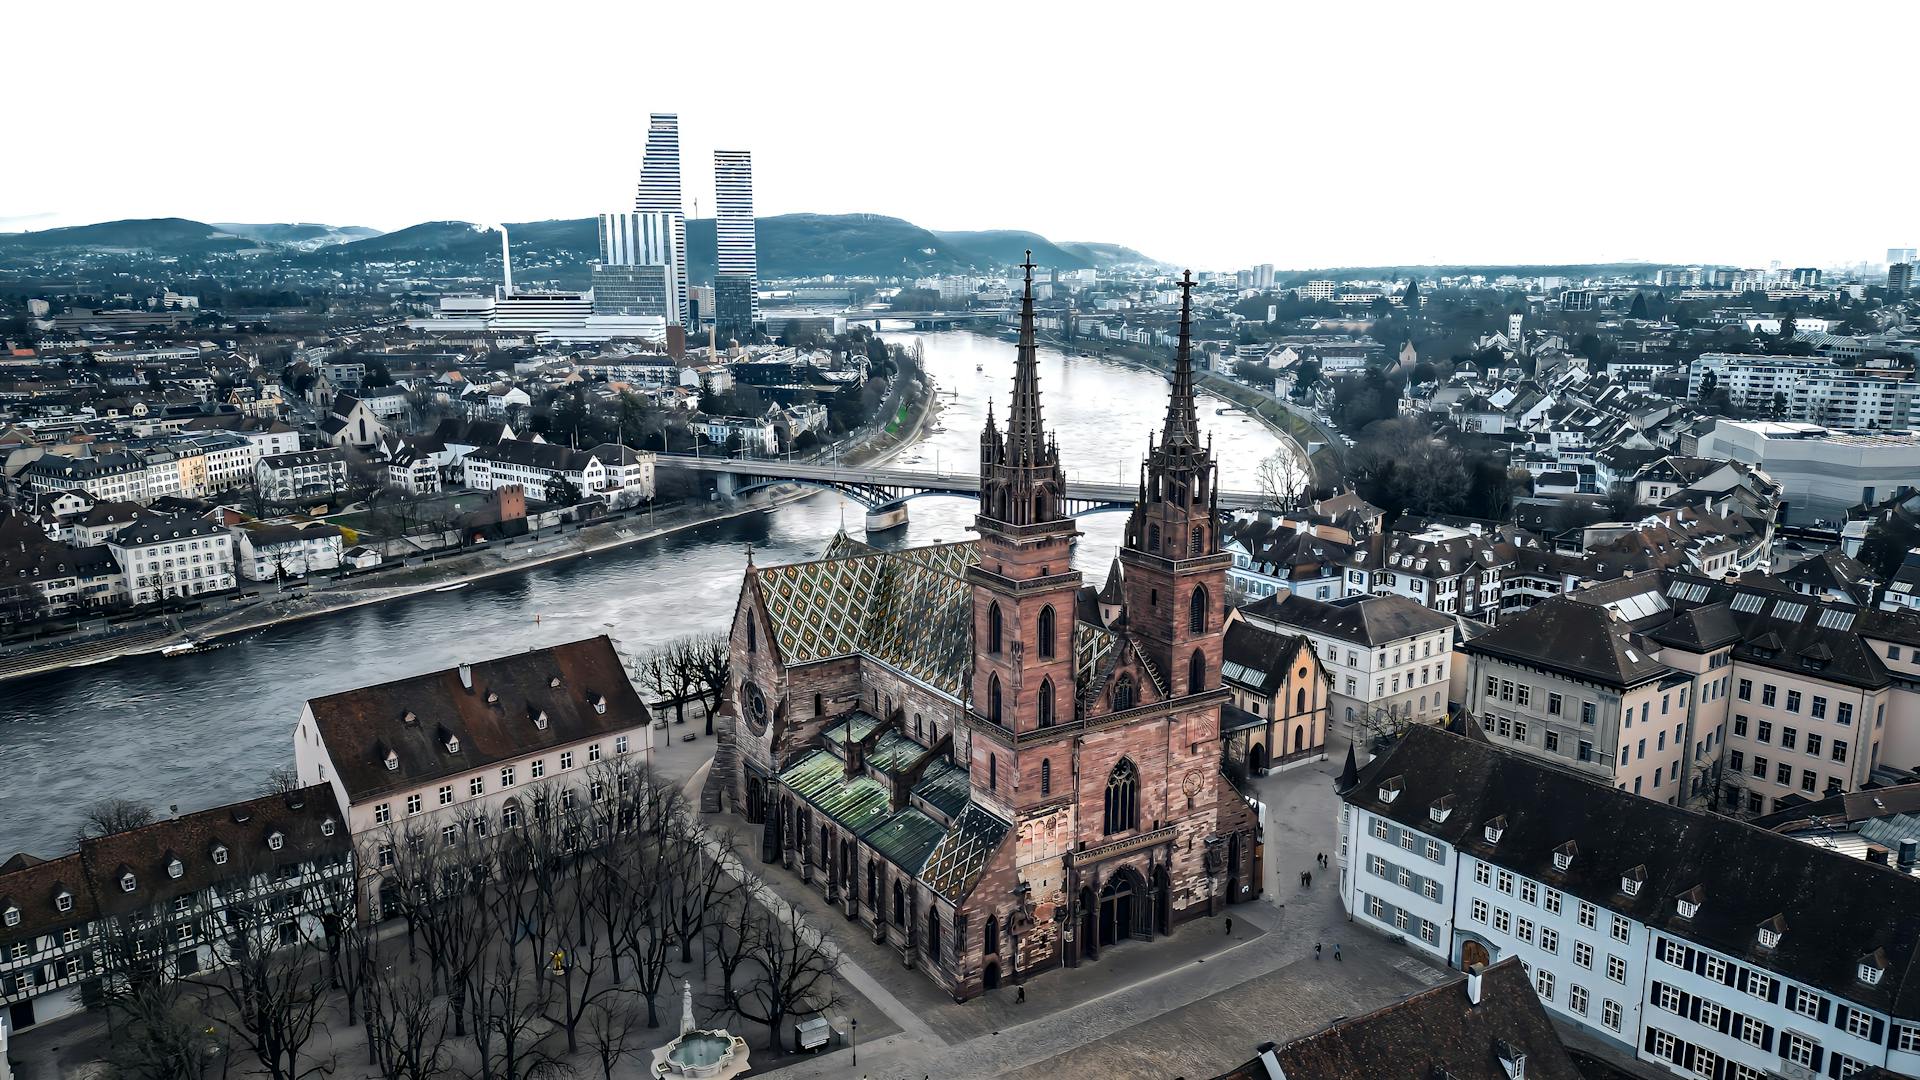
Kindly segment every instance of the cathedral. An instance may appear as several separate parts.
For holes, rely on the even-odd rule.
[[[978,540],[881,552],[840,535],[817,561],[746,568],[731,633],[731,695],[706,796],[755,824],[760,858],[787,866],[872,935],[962,1000],[1047,968],[1093,964],[1106,949],[1151,938],[1260,893],[1260,829],[1253,811],[1220,770],[1227,555],[1220,550],[1215,461],[1197,426],[1190,347],[1191,279],[1184,280],[1179,345],[1164,427],[1149,443],[1122,550],[1102,588],[1086,585],[1070,563],[1077,527],[1063,511],[1066,474],[1042,416],[1029,262],[1011,404],[1002,427],[990,410],[981,438]]]

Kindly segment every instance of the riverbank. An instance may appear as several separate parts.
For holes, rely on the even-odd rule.
[[[0,660],[0,683],[133,657],[156,655],[182,646],[217,647],[272,628],[443,590],[449,591],[500,576],[526,572],[777,509],[822,494],[819,490],[796,485],[768,489],[728,501],[723,507],[687,506],[657,514],[636,511],[617,519],[591,523],[442,556],[389,572],[270,596],[213,616],[174,620],[171,630],[146,629]],[[930,416],[938,412],[938,398],[923,372],[917,393],[901,382],[889,395],[882,416],[842,458],[856,464],[883,464],[922,438]],[[898,420],[898,433],[887,431]]]

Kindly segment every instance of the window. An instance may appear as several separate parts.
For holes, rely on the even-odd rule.
[[[1588,992],[1584,987],[1574,984],[1569,987],[1568,1007],[1575,1014],[1583,1016],[1587,1015],[1589,1004],[1589,997]]]
[[[389,823],[391,818],[390,808],[390,804],[387,803],[375,804],[373,818],[376,825],[383,825]]]
[[[588,762],[596,762],[601,760],[601,748],[599,743],[593,743],[588,748]]]
[[[1779,745],[1784,750],[1795,750],[1798,740],[1798,734],[1797,729],[1790,727],[1782,727]]]
[[[1138,824],[1138,771],[1130,759],[1122,758],[1111,771],[1106,787],[1104,813],[1104,834],[1109,835],[1133,830]]]
[[[1384,903],[1378,896],[1368,896],[1366,904],[1366,910],[1369,915],[1376,919],[1384,918]]]
[[[1379,839],[1387,839],[1389,835],[1389,827],[1385,819],[1375,818],[1373,821],[1373,835]]]
[[[1816,1044],[1804,1037],[1792,1032],[1783,1032],[1781,1040],[1781,1057],[1792,1064],[1808,1068],[1812,1067],[1817,1050]]]
[[[1703,958],[1701,974],[1708,980],[1726,983],[1728,968],[1727,962],[1718,958],[1709,956]]]
[[[1611,925],[1610,930],[1612,938],[1617,941],[1626,942],[1630,941],[1630,922],[1624,917],[1614,913],[1611,917]]]
[[[1813,696],[1810,705],[1810,715],[1817,719],[1823,719],[1827,716],[1828,699],[1823,696]]]
[[[392,845],[388,844],[378,846],[377,855],[377,865],[385,869],[394,865],[394,853]]]
[[[1547,711],[1550,715],[1560,715],[1562,712],[1563,701],[1561,693],[1556,692],[1548,692]]]
[[[1438,863],[1444,861],[1444,855],[1442,846],[1439,841],[1428,838],[1425,842],[1425,856],[1430,860]]]
[[[1774,980],[1770,977],[1755,971],[1749,971],[1747,977],[1746,993],[1761,1000],[1771,1000],[1773,993]]]
[[[1003,620],[1000,607],[997,602],[990,605],[987,615],[987,651],[991,654],[998,654],[1002,651],[1003,643]]]
[[[1662,1009],[1679,1014],[1682,1010],[1682,1000],[1680,992],[1676,987],[1666,984],[1656,984],[1654,999],[1656,1004]]]
[[[1846,762],[1848,746],[1846,741],[1836,739],[1831,743],[1830,758],[1836,762]]]
[[[1053,658],[1055,654],[1056,624],[1056,616],[1053,606],[1045,606],[1039,614],[1037,624],[1037,638],[1036,647],[1040,658]]]
[[[1748,718],[1743,714],[1735,714],[1733,720],[1733,734],[1737,737],[1746,737],[1748,734]]]
[[[454,800],[454,790],[451,784],[443,785],[439,788],[438,799],[440,805],[446,805],[451,804]]]
[[[1540,947],[1546,952],[1557,955],[1559,951],[1559,936],[1558,931],[1550,927],[1541,927],[1540,932]]]
[[[1818,757],[1823,744],[1823,738],[1819,733],[1808,732],[1806,736],[1805,749],[1807,754]]]
[[[1511,932],[1511,914],[1504,909],[1495,909],[1493,927],[1503,934]]]
[[[1595,705],[1591,702],[1581,702],[1581,723],[1591,725],[1595,722]]]
[[[1473,921],[1483,924],[1488,922],[1489,907],[1485,900],[1476,898],[1471,901],[1470,910],[1470,917]]]
[[[990,791],[997,791],[997,755],[989,753],[989,787]]]
[[[469,779],[469,797],[478,797],[485,794],[485,782],[483,777],[476,776]]]
[[[574,764],[574,755],[572,751],[564,751],[559,755],[558,768],[562,771],[572,768]]]
[[[1772,743],[1773,724],[1770,721],[1762,720],[1757,724],[1757,740],[1763,743]]]
[[[1542,907],[1547,911],[1554,914],[1559,914],[1562,909],[1562,895],[1559,891],[1552,889],[1546,889]]]
[[[1740,1016],[1739,1037],[1744,1041],[1752,1045],[1759,1046],[1763,1045],[1766,1039],[1766,1028],[1763,1022],[1757,1018],[1750,1016]]]
[[[1761,702],[1764,706],[1773,707],[1777,704],[1777,691],[1775,686],[1771,684],[1762,684]]]
[[[1553,1001],[1555,993],[1555,976],[1543,967],[1536,971],[1535,982],[1538,995],[1545,1001]]]
[[[500,784],[502,788],[512,786],[515,782],[515,766],[504,766],[500,771]]]
[[[1899,1050],[1906,1053],[1920,1053],[1920,1027],[1910,1026],[1896,1026],[1894,1043]]]
[[[1041,764],[1041,792],[1042,796],[1046,796],[1050,794],[1051,782],[1051,765],[1050,760],[1043,760]]]
[[[536,780],[541,779],[545,773],[545,764],[544,759],[536,759],[530,763],[530,777]]]
[[[1610,954],[1607,959],[1606,972],[1608,979],[1617,983],[1624,984],[1626,976],[1626,964],[1622,958]]]
[[[1547,751],[1556,753],[1559,752],[1560,737],[1558,732],[1548,729],[1544,735],[1544,746]]]
[[[1589,902],[1580,901],[1578,911],[1578,921],[1580,926],[1589,930],[1597,928],[1597,908]]]
[[[1846,702],[1839,702],[1836,706],[1836,724],[1851,726],[1853,716],[1853,704]]]
[[[1801,1015],[1811,1018],[1818,1019],[1820,1015],[1823,1000],[1820,996],[1794,987],[1789,993],[1790,1006],[1793,1010]]]
[[[1207,629],[1209,600],[1208,590],[1202,586],[1196,588],[1191,599],[1189,617],[1189,631],[1193,633],[1202,633]]]
[[[1050,727],[1054,722],[1054,689],[1050,678],[1045,678],[1042,683],[1038,695],[1038,703],[1037,716],[1039,727]]]
[[[1610,999],[1603,1001],[1602,1019],[1606,1027],[1617,1032],[1622,1029],[1622,1009],[1619,1003]]]
[[[1531,920],[1524,918],[1519,918],[1516,923],[1515,936],[1521,941],[1529,944],[1533,944],[1534,934],[1534,924]]]
[[[1846,1008],[1844,1012],[1844,1028],[1849,1034],[1859,1038],[1872,1039],[1873,1021],[1871,1015],[1856,1009]]]
[[[1199,694],[1204,692],[1206,688],[1207,664],[1203,650],[1196,649],[1191,655],[1189,660],[1187,682],[1187,693],[1192,694]]]
[[[1788,712],[1797,713],[1801,711],[1802,693],[1797,690],[1788,690],[1786,697],[1786,708]]]
[[[1524,902],[1530,904],[1537,904],[1539,887],[1537,883],[1530,880],[1522,880],[1520,884],[1520,899]]]
[[[1483,862],[1476,862],[1474,874],[1476,883],[1483,886],[1490,885],[1492,878],[1490,865]]]
[[[1501,893],[1512,895],[1515,890],[1515,879],[1513,873],[1504,869],[1498,870],[1496,888]]]

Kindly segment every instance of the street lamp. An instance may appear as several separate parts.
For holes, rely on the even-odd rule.
[[[851,1064],[857,1067],[857,1036],[858,1022],[857,1018],[853,1018],[850,1023],[851,1032],[852,1059]]]

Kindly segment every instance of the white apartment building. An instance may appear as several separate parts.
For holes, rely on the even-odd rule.
[[[1724,419],[1698,441],[1697,454],[1702,457],[1737,461],[1760,467],[1779,485],[1786,505],[1783,520],[1802,524],[1818,518],[1840,519],[1854,504],[1872,505],[1913,489],[1920,480],[1920,434],[1841,433],[1817,424],[1730,421]]]
[[[509,485],[522,487],[531,498],[545,499],[548,482],[558,478],[572,484],[583,498],[603,498],[622,505],[651,498],[654,491],[655,454],[609,443],[582,451],[548,443],[508,441],[472,450],[461,460],[465,486],[477,490],[495,490]]]
[[[240,576],[252,581],[273,581],[283,578],[300,578],[312,573],[339,568],[344,550],[344,535],[338,527],[318,522],[303,523],[249,523],[232,527]]]
[[[20,483],[47,490],[82,490],[97,500],[146,503],[150,501],[146,463],[139,456],[123,452],[76,458],[48,453],[29,463],[20,475]]]
[[[346,488],[348,472],[344,451],[335,445],[316,449],[262,457],[255,467],[255,485],[266,498],[281,501],[301,498],[326,496]]]
[[[1454,620],[1398,596],[1349,597],[1326,603],[1283,592],[1240,608],[1239,616],[1258,628],[1304,635],[1311,643],[1333,682],[1327,708],[1330,721],[1346,723],[1350,732],[1356,723],[1436,722],[1446,718],[1453,657]]]
[[[431,837],[481,817],[503,830],[517,827],[534,808],[521,800],[552,789],[567,807],[575,798],[598,798],[593,786],[605,773],[602,762],[649,760],[653,716],[634,690],[609,638],[599,636],[308,700],[293,735],[297,773],[304,784],[331,784],[343,808],[358,854],[366,916],[380,919],[395,883],[379,878],[396,863],[396,844],[409,835]]]
[[[109,539],[106,545],[121,569],[124,595],[136,606],[169,598],[182,598],[236,588],[233,538],[222,526],[200,518],[147,515]]]
[[[1549,1015],[1639,1060],[1686,1078],[1848,1077],[1875,1065],[1901,1076],[1920,1076],[1920,972],[1911,913],[1920,909],[1920,877],[1719,818],[1639,798],[1471,738],[1417,726],[1367,768],[1342,774],[1338,851],[1341,899],[1352,919],[1445,963],[1465,969],[1519,957]]]
[[[196,447],[204,460],[203,473],[204,495],[244,486],[252,482],[256,463],[269,452],[295,452],[300,444],[298,434],[290,430],[285,432],[237,434],[230,432],[208,432],[192,434],[186,438]],[[274,447],[286,447],[286,450],[270,450]]]
[[[1830,374],[1843,370],[1823,358],[1715,353],[1703,353],[1691,363],[1688,374],[1688,400],[1698,402],[1707,373],[1714,373],[1718,390],[1725,391],[1731,404],[1738,408],[1764,412],[1770,408],[1777,393],[1782,402],[1790,402],[1799,381],[1811,375]]]

